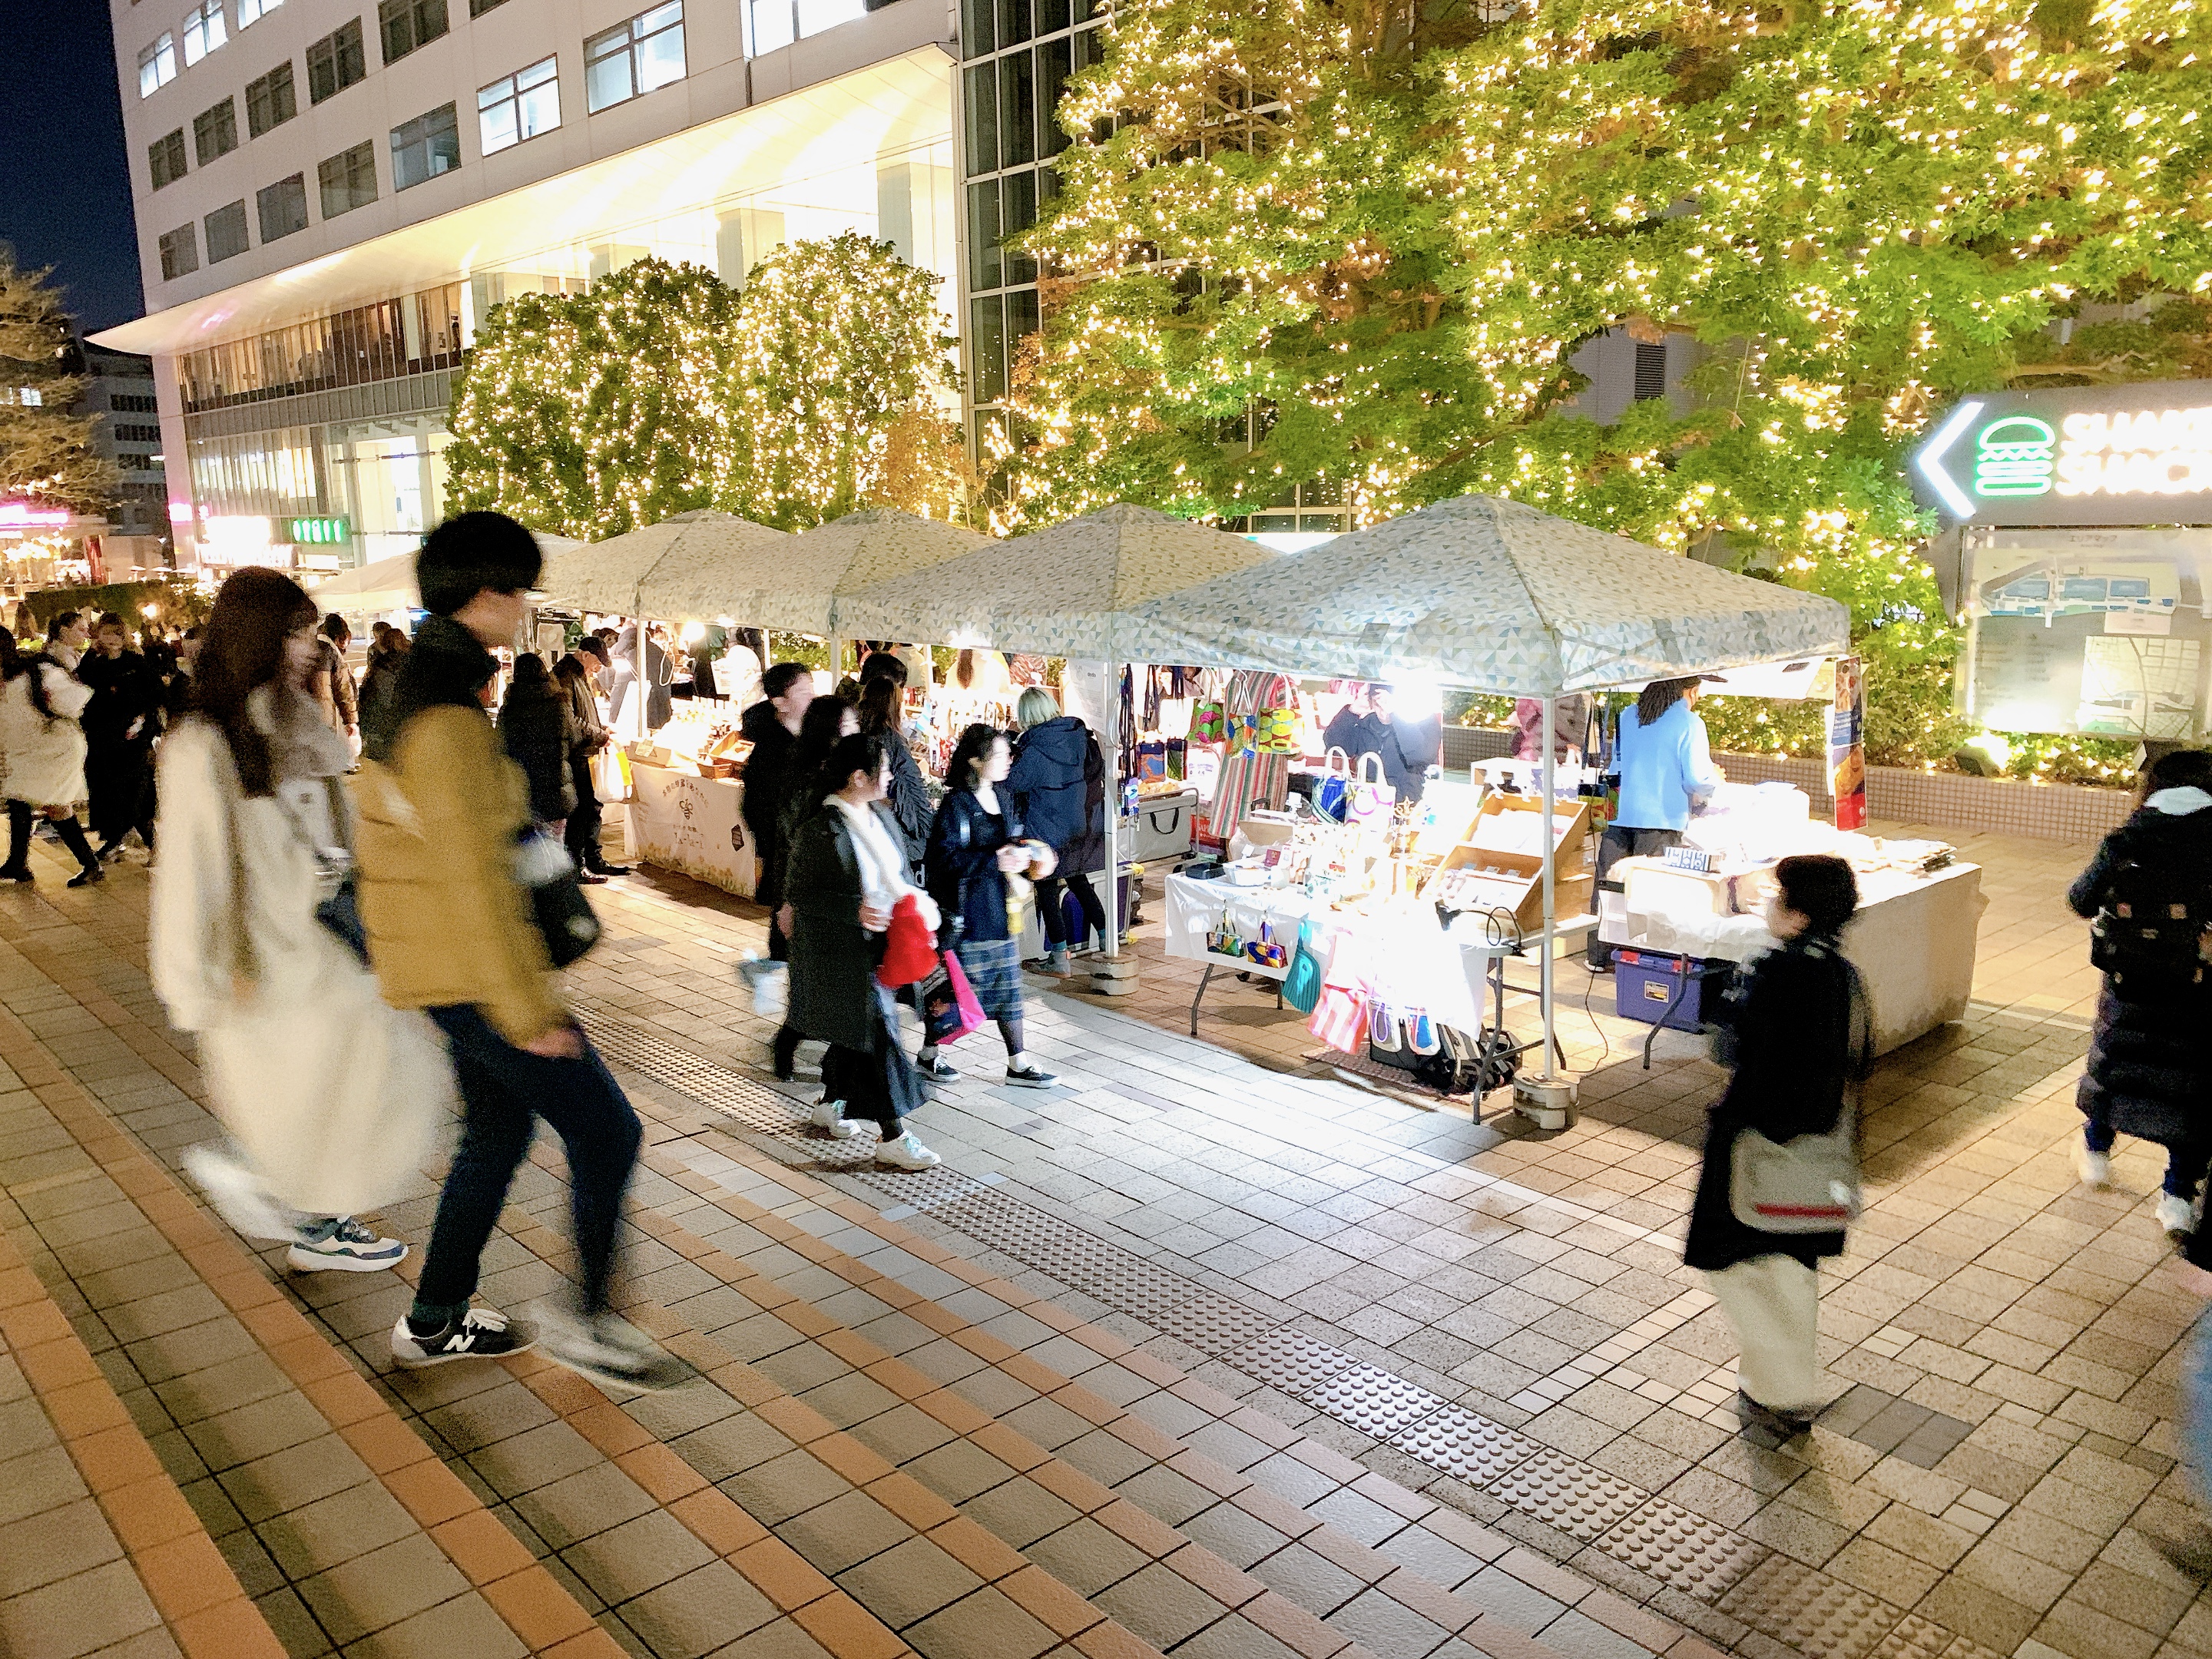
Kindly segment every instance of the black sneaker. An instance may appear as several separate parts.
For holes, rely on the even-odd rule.
[[[105,880],[107,873],[103,866],[96,863],[82,868],[78,873],[67,880],[66,886],[74,889],[97,884]]]
[[[33,872],[27,866],[0,866],[0,880],[31,884],[35,878]]]
[[[600,860],[589,866],[592,873],[607,878],[625,877],[633,873],[633,866],[613,864]]]
[[[1057,1081],[1056,1076],[1030,1064],[1018,1071],[1009,1068],[1006,1075],[1006,1083],[1011,1086],[1040,1089],[1052,1087]]]
[[[490,1308],[472,1307],[459,1320],[428,1335],[416,1335],[404,1315],[395,1323],[391,1341],[394,1360],[403,1368],[419,1368],[464,1358],[495,1358],[529,1350],[536,1345],[537,1332],[528,1322],[510,1320],[504,1315]]]
[[[940,1082],[956,1081],[963,1075],[955,1066],[936,1055],[918,1056],[914,1063],[917,1071],[925,1080]]]

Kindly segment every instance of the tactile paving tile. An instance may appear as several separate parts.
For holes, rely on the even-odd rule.
[[[1700,1599],[1716,1602],[1757,1565],[1768,1552],[1754,1541],[1664,1499],[1655,1498],[1637,1510],[1599,1541],[1599,1547],[1644,1574]]]
[[[1364,1434],[1381,1441],[1439,1411],[1446,1403],[1439,1397],[1398,1376],[1372,1366],[1360,1364],[1338,1375],[1304,1397],[1309,1404]]]
[[[1720,1599],[1720,1609],[1811,1659],[1869,1659],[1903,1620],[1903,1610],[1788,1557],[1774,1553]]]
[[[1353,1356],[1288,1326],[1274,1329],[1223,1356],[1224,1363],[1264,1383],[1295,1396],[1304,1397],[1357,1364]]]
[[[1589,1466],[1540,1446],[1531,1455],[1494,1480],[1487,1488],[1492,1495],[1560,1531],[1586,1541],[1595,1541],[1644,1502],[1650,1495]]]
[[[1964,1644],[1960,1659],[1978,1650],[1978,1645],[1918,1615],[1908,1613],[1875,1650],[1871,1659],[1951,1659],[1954,1644]]]
[[[1487,1485],[1541,1449],[1536,1442],[1460,1407],[1449,1405],[1391,1436],[1391,1443],[1418,1460],[1471,1485]]]

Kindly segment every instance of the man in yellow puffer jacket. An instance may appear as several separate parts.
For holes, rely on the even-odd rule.
[[[498,666],[489,647],[514,641],[541,560],[529,531],[504,515],[477,511],[440,525],[418,556],[417,581],[429,612],[364,741],[358,843],[361,908],[373,964],[386,1001],[425,1011],[446,1036],[465,1106],[462,1139],[443,1189],[413,1309],[395,1325],[391,1342],[398,1363],[410,1367],[518,1352],[542,1340],[548,1355],[595,1378],[635,1387],[664,1386],[681,1368],[609,1311],[607,1292],[623,1192],[635,1161],[641,1130],[625,1096],[564,1006],[517,860],[530,819],[525,778],[502,751],[481,696]],[[537,1328],[471,1304],[483,1253],[540,1116],[562,1136],[570,1170],[579,1277],[573,1305],[544,1308]]]

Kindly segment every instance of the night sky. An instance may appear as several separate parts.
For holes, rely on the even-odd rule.
[[[139,316],[143,305],[107,0],[16,0],[7,5],[9,38],[6,55],[12,102],[0,143],[0,240],[12,244],[21,265],[53,267],[52,280],[64,289],[64,301],[88,332]]]

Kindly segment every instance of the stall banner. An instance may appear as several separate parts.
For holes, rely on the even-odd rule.
[[[1836,665],[1833,697],[1829,715],[1826,757],[1831,792],[1835,803],[1835,825],[1841,831],[1862,830],[1867,821],[1867,775],[1863,744],[1865,714],[1863,663],[1857,658],[1842,659]]]
[[[662,768],[635,763],[631,769],[636,795],[631,808],[635,844],[638,857],[744,897],[755,891],[757,860],[741,816],[743,784],[727,780],[702,778]]]

